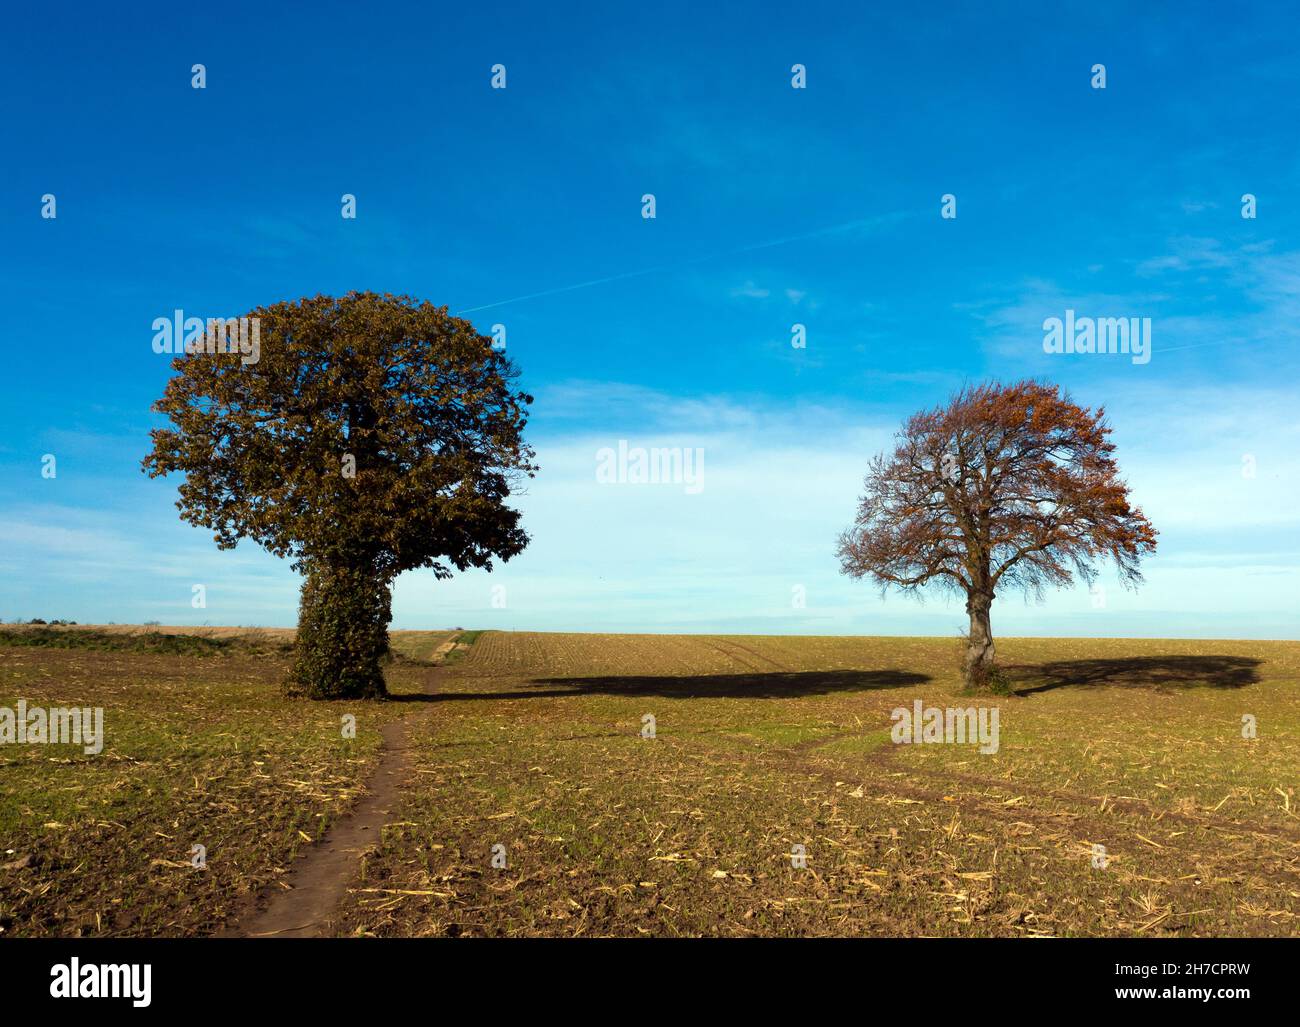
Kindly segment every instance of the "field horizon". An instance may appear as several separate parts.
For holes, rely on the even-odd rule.
[[[805,633],[686,631],[582,631],[559,629],[514,629],[487,627],[464,628],[449,625],[444,627],[389,629],[390,636],[455,631],[474,632],[497,631],[514,634],[674,637],[715,637],[838,639],[902,639],[955,640],[961,638],[961,632],[955,628],[952,634],[884,633]],[[105,623],[75,622],[33,624],[29,621],[0,622],[0,628],[48,627],[116,631],[155,631],[160,633],[201,635],[206,632],[231,635],[253,632],[297,633],[297,626],[244,624],[216,625],[199,625],[109,622]],[[1165,641],[1178,643],[1197,642],[1300,642],[1300,637],[1261,638],[1238,636],[1085,635],[1016,634],[996,636],[995,642],[1012,641]]]

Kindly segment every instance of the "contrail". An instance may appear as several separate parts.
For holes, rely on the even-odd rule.
[[[1157,350],[1153,348],[1151,352],[1168,353],[1198,348],[1213,347],[1217,347],[1227,345],[1242,345],[1244,340],[1230,339],[1203,343],[1164,348]],[[1243,344],[1250,345],[1248,340]]]
[[[847,222],[803,233],[746,245],[665,264],[527,294],[459,310],[453,313],[458,316],[532,299],[546,297],[609,283],[668,271],[701,263],[727,256],[754,251],[858,229],[871,229],[895,223],[909,216],[907,212],[892,212],[887,214]]]
[[[460,310],[453,313],[457,316],[531,299],[555,295],[607,283],[651,274],[670,269],[673,265],[661,265],[661,266],[632,271],[616,275],[532,293]]]

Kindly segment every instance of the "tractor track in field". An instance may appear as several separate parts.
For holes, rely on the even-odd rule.
[[[1184,825],[1239,835],[1250,834],[1277,839],[1300,845],[1300,833],[1281,826],[1263,824],[1247,826],[1236,821],[1214,816],[1198,816],[1169,809],[1159,809],[1147,800],[1103,796],[1104,810],[1099,806],[1097,797],[1010,780],[984,777],[953,771],[936,771],[926,768],[910,767],[904,772],[927,778],[950,781],[1072,803],[1093,811],[1096,817],[1110,810],[1137,816],[1144,816],[1157,820],[1168,820]]]
[[[1105,796],[1101,798],[1035,784],[950,770],[934,770],[924,767],[908,766],[899,770],[903,774],[944,783],[955,783],[1069,803],[1089,811],[1083,817],[1100,816],[1110,810],[1125,814],[1175,822],[1182,825],[1233,834],[1248,834],[1300,844],[1300,830],[1278,825],[1246,825],[1234,820],[1208,815],[1199,816],[1170,809],[1162,809],[1143,799]],[[843,761],[843,757],[819,755],[818,750],[844,739],[864,736],[872,730],[860,728],[812,738],[784,748],[785,754]],[[865,754],[863,759],[875,763],[890,762],[903,747],[898,745],[885,744]],[[889,724],[884,724],[874,730],[887,730]]]
[[[813,753],[824,747],[849,738],[862,737],[871,730],[859,727],[852,730],[840,731],[827,735],[804,740],[788,747],[786,751],[799,755],[804,755]],[[871,759],[879,759],[891,756],[896,746],[882,747],[865,754]],[[887,730],[889,725],[885,725],[874,730]]]
[[[1134,825],[1107,819],[1094,798],[1030,787],[996,779],[901,766],[893,760],[901,746],[887,744],[871,752],[855,767],[842,757],[824,756],[813,758],[831,763],[842,780],[859,782],[857,798],[869,797],[887,803],[898,800],[948,809],[988,822],[1010,827],[1018,823],[1039,830],[1064,830],[1090,838],[1109,838],[1120,835],[1127,844],[1136,832]],[[1173,821],[1187,826],[1237,837],[1248,835],[1300,845],[1300,838],[1268,825],[1248,826],[1216,818],[1200,819],[1173,811],[1156,809],[1141,800],[1106,807],[1126,815]],[[957,799],[945,790],[935,791],[920,782],[901,779],[913,775],[934,779],[948,785],[957,780],[1021,795],[1060,800],[1061,808],[1045,809],[1015,804],[986,795]],[[711,758],[739,762],[755,760],[771,765],[787,765],[804,773],[810,768],[793,745],[759,755],[710,753]],[[1297,883],[1294,869],[1254,867],[1256,873],[1285,889],[1293,889]],[[863,763],[897,768],[888,778],[854,776]],[[685,750],[697,747],[679,736],[671,743]],[[828,789],[828,797],[846,798],[838,789]],[[1156,851],[1177,852],[1177,846],[1165,844]],[[1278,860],[1287,860],[1285,852],[1276,851]],[[1069,808],[1065,803],[1076,803],[1082,810]]]
[[[741,664],[746,669],[758,674],[769,673],[774,669],[782,673],[792,673],[790,669],[754,650],[728,639],[715,639],[710,642],[702,643],[707,647]],[[720,648],[717,642],[740,650],[749,657],[763,661],[771,666],[768,667],[756,666],[748,662],[746,658]]]
[[[1084,822],[1105,825],[1104,814],[1109,811],[1234,835],[1250,835],[1300,845],[1300,833],[1272,825],[1246,825],[1234,820],[1211,816],[1198,816],[1158,807],[1145,800],[1106,797],[1104,811],[1097,797],[1020,782],[953,771],[898,765],[894,760],[904,746],[884,744],[860,757],[867,764],[893,764],[901,776],[927,779],[949,785],[956,783],[1055,801],[1080,808],[1082,812],[1066,809],[1057,810]],[[863,737],[864,731],[854,730],[811,739],[772,752],[767,756],[781,762],[810,756],[837,764],[846,776],[852,773],[847,757],[817,754],[817,748],[851,737]],[[895,791],[902,795],[925,801],[944,802],[943,795],[894,778],[887,782],[877,781],[865,782],[863,786],[874,792]],[[1041,822],[1053,816],[1053,812],[1006,806],[1006,811],[1028,821]],[[985,807],[985,812],[993,812],[997,807]]]

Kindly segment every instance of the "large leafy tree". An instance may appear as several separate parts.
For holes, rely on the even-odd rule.
[[[528,542],[517,511],[505,505],[514,487],[536,470],[522,436],[531,397],[515,388],[517,369],[466,321],[410,297],[353,292],[339,298],[320,296],[258,308],[246,315],[260,325],[260,352],[252,363],[244,353],[197,352],[175,358],[173,376],[154,409],[170,418],[171,427],[155,429],[143,469],[152,476],[183,472],[177,505],[186,521],[212,529],[222,550],[246,538],[287,559],[305,576],[290,690],[318,698],[382,696],[385,692],[381,661],[387,650],[391,582],[404,570],[430,567],[438,577],[516,556]]]
[[[965,596],[970,625],[963,667],[968,685],[978,688],[989,684],[995,652],[989,614],[996,594],[1015,588],[1040,597],[1046,587],[1068,586],[1076,573],[1090,583],[1096,578],[1098,560],[1112,559],[1124,583],[1140,583],[1139,560],[1155,550],[1157,534],[1140,509],[1132,506],[1115,460],[1103,408],[1094,412],[1073,403],[1057,386],[1024,380],[1011,385],[987,384],[963,388],[943,407],[913,415],[898,433],[893,455],[878,455],[871,464],[855,522],[840,538],[838,551],[844,573],[908,592],[929,586],[952,589]]]

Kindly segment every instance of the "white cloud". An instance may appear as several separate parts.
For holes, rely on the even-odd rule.
[[[770,290],[757,286],[752,280],[748,280],[741,286],[732,289],[730,293],[732,297],[737,297],[761,299],[767,298],[770,294]]]
[[[836,536],[851,522],[869,458],[885,447],[908,408],[885,412],[811,403],[745,402],[722,395],[682,398],[627,384],[584,381],[543,390],[547,430],[535,438],[541,472],[517,501],[533,541],[521,556],[489,573],[473,571],[439,583],[428,571],[404,575],[395,590],[394,625],[406,628],[449,626],[571,630],[719,630],[788,633],[955,633],[963,618],[961,605],[937,596],[922,604],[841,577],[835,555]],[[1106,577],[1108,606],[1097,612],[1083,587],[1051,594],[1042,606],[1000,596],[995,623],[1004,634],[1041,634],[1295,637],[1300,621],[1297,539],[1300,426],[1287,388],[1182,390],[1171,384],[1126,382],[1123,387],[1075,389],[1077,400],[1095,406],[1104,401],[1115,428],[1118,458],[1139,502],[1161,532],[1160,550],[1147,564],[1147,585],[1134,595]],[[220,553],[206,532],[177,522],[171,486],[159,481],[153,507],[113,510],[47,506],[0,510],[0,543],[23,588],[6,588],[3,616],[70,616],[80,620],[173,620],[183,623],[294,623],[297,581],[286,565],[249,546]],[[599,484],[595,452],[622,439],[635,446],[698,447],[704,452],[703,491],[691,496],[679,485]],[[208,584],[208,610],[188,608],[190,583]],[[940,387],[919,385],[914,408],[943,400]],[[1256,478],[1241,478],[1242,453],[1257,457]],[[492,586],[505,585],[506,607],[492,607]],[[791,589],[806,588],[807,608],[792,607]]]

